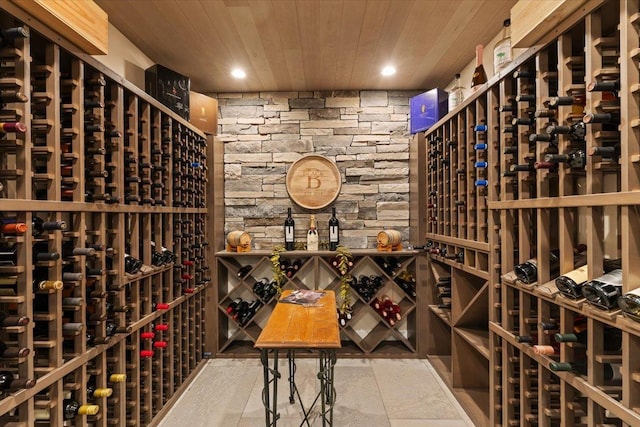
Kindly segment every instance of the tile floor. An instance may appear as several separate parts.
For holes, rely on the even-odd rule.
[[[335,370],[337,400],[334,409],[334,423],[336,427],[473,427],[473,424],[427,360],[407,359],[338,359]],[[211,359],[205,366],[161,423],[158,427],[264,427],[264,410],[261,399],[263,380],[261,364],[258,359]],[[278,406],[281,416],[277,425],[284,427],[299,427],[302,420],[302,413],[298,402],[289,404],[286,358],[281,365],[282,378],[278,384]],[[308,405],[312,401],[319,386],[315,375],[317,360],[297,358],[296,382],[304,403]],[[317,416],[311,427],[322,426],[321,422]]]

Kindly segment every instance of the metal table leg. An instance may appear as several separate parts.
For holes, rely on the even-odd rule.
[[[336,361],[336,349],[319,350],[319,366],[317,377],[320,382],[320,391],[307,410],[305,408],[295,382],[296,367],[294,350],[288,350],[287,354],[289,370],[289,401],[293,404],[297,395],[304,417],[299,427],[305,425],[312,427],[310,418],[312,411],[318,400],[322,401],[320,414],[323,427],[333,426],[333,409],[336,399],[336,393],[334,385],[334,368]],[[277,383],[281,375],[278,369],[278,360],[279,354],[277,349],[273,349],[273,368],[269,367],[268,349],[261,349],[261,361],[263,366],[264,384],[262,395],[263,404],[265,408],[265,415],[266,427],[276,427],[280,415],[277,411]]]
[[[289,386],[290,392],[289,397],[289,401],[291,404],[295,403],[294,393],[296,389],[295,380],[295,373],[296,369],[295,358],[295,350],[289,350],[287,355],[288,359],[289,371]]]
[[[277,386],[278,380],[281,376],[278,370],[278,350],[273,350],[274,358],[274,366],[272,370],[269,365],[268,349],[261,349],[261,361],[263,366],[264,388],[263,386],[262,396],[263,404],[265,408],[265,417],[266,427],[275,427],[280,416],[277,411]],[[273,383],[273,403],[270,402],[270,383]]]
[[[333,408],[335,403],[336,395],[334,384],[334,368],[336,361],[336,353],[334,349],[329,349],[327,350],[320,350],[319,359],[319,370],[318,377],[320,381],[321,391],[321,414],[323,427],[329,426],[333,426]]]

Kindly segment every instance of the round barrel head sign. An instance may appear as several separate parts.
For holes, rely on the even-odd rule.
[[[294,162],[287,172],[286,181],[287,190],[292,200],[301,207],[314,210],[323,208],[329,205],[336,199],[340,192],[341,186],[341,177],[340,172],[335,163],[331,160],[323,156],[317,155],[307,155]]]

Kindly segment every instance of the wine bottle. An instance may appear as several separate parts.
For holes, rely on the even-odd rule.
[[[464,90],[461,83],[460,78],[460,74],[455,74],[453,87],[449,93],[448,99],[448,103],[449,111],[451,111],[463,103],[464,99]]]
[[[515,97],[515,101],[519,103],[526,103],[535,102],[536,98],[535,94],[521,93]]]
[[[142,261],[135,258],[125,253],[124,258],[124,262],[125,272],[129,274],[136,274],[139,272],[143,265]]]
[[[497,74],[511,63],[512,59],[512,53],[510,29],[511,24],[510,19],[505,19],[503,22],[503,30],[502,37],[496,44],[494,48],[494,74]]]
[[[537,338],[534,339],[534,337],[530,336],[516,335],[515,338],[516,342],[521,343],[530,343],[537,342]]]
[[[153,311],[168,310],[170,307],[171,306],[167,303],[161,303],[153,302],[152,305],[152,309]]]
[[[487,76],[485,70],[483,66],[483,45],[476,45],[476,66],[472,77],[471,88],[473,90],[477,89],[481,85],[487,82]]]
[[[241,278],[244,278],[251,270],[253,268],[252,265],[248,265],[241,267],[237,272],[237,276]]]
[[[0,327],[24,326],[30,322],[30,318],[25,316],[19,315],[13,315],[2,312],[0,312]]]
[[[535,111],[534,116],[536,118],[548,118],[552,120],[555,119],[556,115],[556,111],[552,109],[540,109]]]
[[[574,343],[579,343],[585,345],[587,341],[587,337],[586,330],[579,333],[556,333],[554,336],[555,341],[559,343],[565,343],[569,342]]]
[[[547,133],[556,135],[557,134],[561,134],[568,135],[570,139],[579,142],[584,140],[586,133],[586,127],[584,121],[574,121],[570,126],[552,125],[547,126],[546,131]]]
[[[448,254],[445,255],[444,258],[453,260],[457,262],[463,263],[464,261],[464,251],[459,251],[459,252]]]
[[[78,415],[97,415],[99,411],[100,407],[97,405],[81,405],[77,400],[73,399],[63,399],[63,419],[68,420],[72,420]]]
[[[579,170],[583,170],[586,165],[586,154],[585,150],[581,149],[577,149],[571,151],[566,154],[545,154],[545,162],[560,163],[564,163],[572,169]]]
[[[596,81],[592,82],[587,85],[587,91],[592,92],[616,92],[620,90],[620,80],[606,80],[604,81]]]
[[[62,289],[64,285],[62,281],[56,280],[45,280],[33,279],[33,290],[34,292],[50,290],[58,290]]]
[[[336,251],[339,244],[339,221],[336,216],[336,208],[332,206],[332,215],[328,222],[329,228],[329,236],[330,250]]]
[[[553,97],[549,98],[548,105],[549,109],[556,109],[560,106],[567,106],[571,105],[575,107],[575,113],[581,114],[583,110],[586,103],[586,98],[584,94],[576,96],[561,96]]]
[[[582,288],[588,280],[588,265],[584,265],[574,270],[564,274],[556,278],[555,282],[558,289],[564,296],[574,299],[578,299],[583,297],[582,292]]]
[[[618,114],[608,113],[586,113],[583,118],[583,122],[586,124],[600,123],[605,124],[610,124],[614,121],[620,120]]]
[[[62,252],[63,258],[68,258],[78,256],[94,256],[96,253],[95,249],[91,248],[75,247],[71,241],[68,240],[63,242],[62,248]]]
[[[302,264],[301,260],[297,259],[292,261],[286,269],[285,272],[286,276],[289,278],[293,277],[297,271],[298,271]]]
[[[573,371],[581,375],[586,375],[587,371],[587,367],[585,362],[583,359],[582,361],[570,362],[553,362],[549,363],[549,367],[552,371],[559,372],[569,372]]]
[[[112,388],[101,387],[97,387],[94,377],[87,383],[86,391],[87,399],[92,400],[99,398],[103,398],[110,397],[113,392]]]
[[[10,235],[19,235],[23,234],[27,231],[28,227],[25,223],[17,222],[13,219],[5,219],[0,225],[0,233]]]
[[[533,258],[517,265],[514,267],[514,271],[517,277],[517,279],[526,284],[530,284],[537,281],[537,260]],[[553,275],[553,271],[558,268],[559,262],[559,251],[553,249],[550,254],[550,262],[551,266],[550,269]]]
[[[233,299],[231,303],[227,306],[226,311],[226,313],[232,316],[236,313],[239,308],[241,303],[243,302],[242,298],[237,298]]]
[[[27,126],[20,122],[0,122],[0,133],[13,133],[24,134],[27,130]]]
[[[553,142],[555,139],[555,135],[546,133],[544,134],[539,134],[533,133],[529,135],[529,142],[533,143],[541,141],[542,142]]]
[[[619,143],[615,145],[605,146],[594,146],[589,148],[588,153],[589,156],[595,156],[605,158],[614,159],[618,159],[620,152],[620,148]]]
[[[637,321],[640,321],[640,288],[636,288],[628,292],[618,298],[618,305],[622,310],[625,316]]]
[[[289,206],[288,210],[288,214],[286,219],[284,223],[285,247],[286,250],[290,251],[294,250],[295,242],[295,222],[292,216],[292,210]]]
[[[512,125],[515,126],[533,126],[535,122],[535,117],[531,116],[526,116],[528,117],[514,117],[512,120]]]
[[[597,278],[585,284],[582,288],[582,292],[588,303],[598,308],[605,310],[609,310],[617,308],[618,299],[621,295],[622,287],[622,269],[616,269]]]
[[[10,347],[4,342],[0,341],[0,359],[17,358],[22,358],[27,356],[30,354],[30,350],[27,348],[14,347]]]
[[[318,251],[319,247],[318,245],[319,243],[318,234],[316,228],[315,215],[311,215],[309,228],[307,232],[307,251]]]
[[[535,72],[525,68],[522,68],[515,70],[512,75],[513,79],[531,79],[535,77]]]
[[[20,103],[24,103],[28,101],[28,97],[24,93],[17,91],[0,91],[0,104],[13,103],[13,102]]]
[[[556,342],[554,345],[543,345],[535,344],[537,345],[532,345],[532,349],[535,354],[550,356],[554,355],[559,353],[559,348]]]
[[[18,379],[15,379],[13,373],[6,371],[0,371],[0,394],[16,390],[33,388],[36,384],[36,380],[32,379],[26,379],[22,378]]]
[[[241,327],[247,324],[251,318],[255,315],[257,311],[263,304],[258,300],[253,300],[255,301],[250,302],[246,308],[238,317],[238,322]]]
[[[34,237],[38,237],[47,232],[56,230],[67,231],[67,223],[64,221],[47,221],[37,216],[33,216],[32,221],[32,234]]]

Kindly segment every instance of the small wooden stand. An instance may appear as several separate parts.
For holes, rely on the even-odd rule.
[[[403,247],[401,243],[397,244],[398,245],[383,244],[379,242],[377,245],[377,250],[380,251],[384,251],[388,252],[395,251],[399,251],[403,249]]]
[[[249,243],[249,245],[231,246],[228,242],[226,245],[226,250],[227,252],[246,253],[251,251],[251,247]]]

